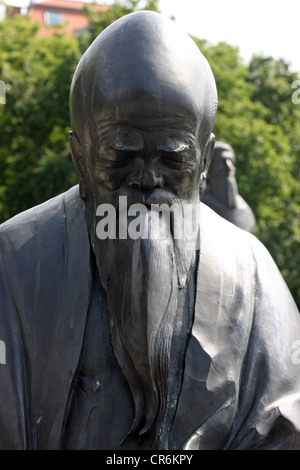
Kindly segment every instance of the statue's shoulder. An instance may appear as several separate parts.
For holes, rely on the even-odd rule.
[[[78,186],[74,186],[69,190],[50,199],[45,202],[20,213],[9,219],[0,225],[0,239],[2,243],[8,239],[19,243],[35,236],[42,229],[50,231],[59,227],[66,217],[76,217],[81,213],[83,213],[83,201],[80,199]]]
[[[12,278],[17,279],[22,273],[27,276],[33,275],[32,271],[42,262],[46,272],[51,270],[50,265],[53,265],[52,270],[54,274],[58,266],[67,252],[72,253],[72,257],[86,256],[89,248],[88,237],[85,215],[85,205],[79,194],[79,188],[75,186],[69,190],[43,203],[17,215],[0,225],[0,264],[10,270]]]
[[[74,279],[73,275],[79,267],[82,274],[82,285],[89,276],[89,259],[90,251],[87,228],[85,220],[84,202],[80,198],[78,188],[74,187],[68,191],[53,198],[39,205],[19,214],[0,225],[0,286],[10,286],[10,293],[14,298],[21,311],[29,313],[35,298],[37,288],[40,295],[48,291],[48,286],[56,285],[56,291],[63,295],[62,287],[66,285],[67,281],[74,284]],[[49,299],[40,297],[40,303],[41,311],[47,311]]]
[[[236,255],[251,252],[257,248],[254,247],[258,244],[261,244],[257,238],[247,231],[240,228],[222,217],[205,204],[201,204],[201,251],[212,251],[217,252],[222,259],[228,251],[229,252]]]
[[[200,254],[200,268],[203,272],[203,276],[211,279],[212,285],[216,286],[226,283],[230,292],[233,288],[235,292],[238,286],[242,291],[246,285],[251,285],[257,279],[265,278],[267,273],[273,271],[278,278],[278,269],[273,259],[267,249],[254,235],[219,216],[210,208],[202,204],[201,209],[201,218],[200,241],[201,245]]]

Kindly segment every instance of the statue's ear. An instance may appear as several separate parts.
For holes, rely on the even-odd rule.
[[[211,134],[206,145],[204,149],[202,159],[203,157],[203,169],[200,178],[200,197],[201,199],[204,193],[207,175],[212,158],[214,149],[215,141],[215,136],[212,132]]]
[[[75,131],[69,131],[69,143],[72,160],[75,168],[79,183],[81,197],[85,200],[86,192],[85,168],[81,145],[77,135]]]

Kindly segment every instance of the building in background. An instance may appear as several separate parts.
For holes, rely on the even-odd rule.
[[[97,11],[106,11],[110,6],[71,0],[46,0],[39,2],[31,2],[26,9],[19,7],[13,7],[11,14],[26,14],[41,25],[39,36],[48,36],[58,32],[62,32],[70,37],[74,33],[78,33],[88,27],[87,14],[85,8],[87,6],[93,8]]]

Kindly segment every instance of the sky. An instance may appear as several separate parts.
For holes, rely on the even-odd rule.
[[[253,54],[261,54],[265,56],[272,56],[276,59],[282,58],[289,63],[291,70],[298,72],[300,77],[300,51],[299,42],[300,0],[160,0],[159,5],[161,13],[169,17],[174,16],[177,23],[187,32],[196,36],[201,39],[205,39],[214,44],[224,41],[239,48],[241,57],[247,63]],[[7,3],[20,4],[28,4],[30,0],[7,0]],[[113,4],[113,0],[98,0],[99,3]]]
[[[178,24],[186,31],[213,44],[224,41],[239,48],[241,56],[247,64],[253,54],[262,54],[266,56],[272,56],[277,59],[282,58],[291,64],[291,70],[298,72],[300,77],[300,43],[299,39],[300,21],[300,0],[160,0],[160,9],[164,15],[174,15]]]

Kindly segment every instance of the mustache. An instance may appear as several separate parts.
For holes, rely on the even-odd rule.
[[[141,192],[139,189],[132,186],[125,185],[120,187],[117,191],[111,193],[107,196],[103,198],[102,203],[109,203],[113,205],[118,210],[119,197],[126,196],[127,200],[127,206],[128,208],[134,204],[142,204],[149,207],[153,204],[168,204],[170,207],[174,204],[181,204],[181,200],[173,193],[163,188],[155,188],[150,191],[146,192]]]

